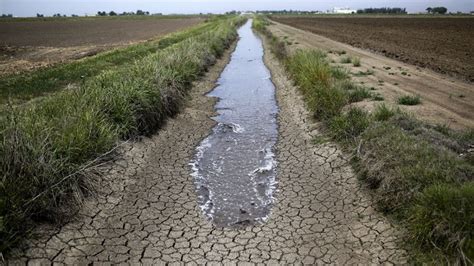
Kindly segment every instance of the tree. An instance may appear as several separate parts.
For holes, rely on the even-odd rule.
[[[433,8],[430,7],[426,8],[427,13],[429,13],[429,15],[432,11],[432,9]]]
[[[40,18],[45,16],[42,14],[37,13],[36,16],[36,17]]]
[[[446,14],[447,12],[447,8],[445,7],[434,7],[433,9],[432,7],[432,12],[436,14]]]
[[[107,13],[104,11],[100,11],[96,13],[98,14],[96,15],[101,16],[107,16]]]
[[[110,11],[109,14],[109,16],[115,16],[118,14],[116,12],[112,11]]]

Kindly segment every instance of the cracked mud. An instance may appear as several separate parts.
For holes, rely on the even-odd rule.
[[[270,217],[266,223],[240,228],[217,228],[204,217],[198,205],[189,162],[193,157],[196,147],[209,133],[216,123],[212,119],[215,100],[204,95],[211,90],[229,58],[229,53],[199,82],[195,84],[185,109],[154,136],[125,146],[119,159],[103,167],[104,177],[102,188],[97,198],[89,199],[75,220],[59,228],[44,227],[39,229],[37,238],[27,241],[22,249],[15,252],[9,264],[48,264],[52,262],[71,264],[96,262],[127,263],[145,263],[186,262],[200,264],[207,262],[227,263],[244,262],[273,264],[282,263],[326,263],[347,264],[390,263],[401,264],[407,262],[407,252],[398,246],[401,238],[400,230],[372,208],[370,198],[359,185],[347,158],[335,144],[314,145],[311,141],[312,136],[319,134],[310,122],[302,100],[297,91],[286,78],[281,67],[273,56],[266,51],[264,60],[272,75],[280,110],[278,115],[279,133],[276,149],[278,179],[279,183]]]

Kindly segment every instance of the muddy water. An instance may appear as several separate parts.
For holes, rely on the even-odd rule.
[[[198,202],[205,216],[218,226],[250,225],[263,222],[268,218],[273,200],[272,196],[276,183],[276,162],[274,158],[273,148],[277,139],[277,128],[276,115],[278,111],[275,96],[274,86],[270,79],[270,73],[263,61],[263,49],[261,40],[254,34],[251,28],[251,20],[238,30],[240,39],[229,63],[222,73],[218,81],[218,85],[208,96],[219,98],[216,108],[218,115],[213,118],[217,123],[209,136],[200,143],[196,150],[195,158],[191,163],[198,196]]]

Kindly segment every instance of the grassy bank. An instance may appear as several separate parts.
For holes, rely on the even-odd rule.
[[[267,21],[261,18],[256,20],[253,27],[269,37],[271,49],[277,52],[277,56],[283,63],[289,75],[301,91],[313,116],[324,123],[327,135],[346,149],[353,152],[353,165],[362,181],[373,193],[378,209],[396,219],[408,229],[409,244],[415,246],[414,259],[420,262],[432,263],[441,261],[468,264],[474,259],[474,165],[473,154],[469,150],[474,140],[474,133],[473,129],[462,132],[453,131],[446,127],[427,124],[397,109],[381,104],[371,113],[350,104],[365,98],[373,98],[368,89],[356,85],[351,82],[348,74],[344,69],[331,66],[328,61],[324,52],[315,50],[300,50],[290,54],[286,51],[284,42],[277,39],[266,28]]]
[[[64,90],[26,105],[18,106],[3,112],[0,116],[0,166],[2,178],[0,184],[0,251],[5,252],[31,229],[36,220],[56,220],[71,211],[94,186],[94,175],[84,168],[97,162],[97,158],[109,152],[122,140],[154,132],[168,116],[172,115],[178,111],[192,82],[205,72],[208,66],[212,65],[237,36],[236,27],[243,22],[243,18],[220,18],[212,26],[171,46],[137,60],[127,67],[105,71],[83,83],[79,88],[72,90]]]
[[[62,89],[69,84],[78,84],[89,78],[97,75],[103,71],[127,65],[135,60],[139,59],[191,37],[196,36],[211,29],[216,27],[219,19],[214,18],[206,22],[193,27],[187,30],[167,35],[162,38],[128,46],[124,48],[120,48],[110,51],[100,53],[97,55],[68,63],[56,65],[51,67],[43,68],[29,72],[5,76],[0,78],[0,104],[10,100],[13,102],[21,102]]]

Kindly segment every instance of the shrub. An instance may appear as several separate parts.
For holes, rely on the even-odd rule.
[[[398,104],[403,105],[417,105],[421,103],[421,99],[420,96],[405,95],[398,98]]]

